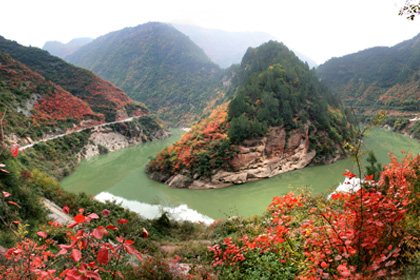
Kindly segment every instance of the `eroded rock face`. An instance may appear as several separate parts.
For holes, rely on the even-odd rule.
[[[286,140],[286,132],[284,128],[280,127],[273,127],[267,137],[244,141],[244,145],[239,147],[239,152],[230,163],[234,171],[230,172],[223,170],[218,171],[209,181],[214,185],[225,184],[241,184],[246,182],[275,176],[279,174],[302,168],[310,164],[316,153],[315,151],[309,151],[309,134],[308,136],[309,125],[306,125],[303,130],[299,129],[294,130],[289,133],[289,136]]]
[[[309,121],[303,128],[293,130],[287,133],[284,127],[272,127],[268,136],[244,141],[242,145],[236,146],[238,152],[231,161],[227,163],[224,167],[218,170],[214,170],[211,178],[202,178],[197,174],[190,174],[185,169],[176,175],[165,175],[158,173],[149,173],[150,178],[163,182],[174,188],[205,189],[221,188],[232,185],[240,184],[272,177],[277,175],[298,169],[301,169],[311,164],[316,156],[316,150],[309,150],[310,140],[317,132],[313,131],[309,135]],[[341,150],[340,145],[335,144],[336,154],[331,156],[326,163],[330,163],[346,156]]]
[[[85,146],[83,154],[79,154],[79,159],[88,158],[100,154],[100,150],[99,145],[105,148],[110,152],[131,146],[146,142],[154,141],[168,137],[171,135],[170,132],[160,129],[153,132],[151,136],[147,137],[143,130],[139,126],[133,129],[127,130],[117,128],[112,130],[110,127],[102,126],[104,127],[96,127],[92,132],[89,138],[89,144]]]
[[[294,170],[303,168],[311,164],[316,155],[316,150],[309,151],[310,138],[309,123],[302,129],[296,129],[289,132],[288,135],[283,127],[272,127],[268,136],[244,141],[242,145],[237,146],[239,153],[227,164],[226,168],[215,171],[210,179],[206,179],[194,177],[188,181],[186,174],[182,175],[175,175],[169,178],[159,178],[165,180],[158,180],[174,187],[197,189],[205,189],[220,188],[232,185],[239,184],[271,177]],[[343,154],[338,152],[336,156],[331,158],[330,162],[336,161],[344,156]],[[338,151],[341,149],[337,147]]]

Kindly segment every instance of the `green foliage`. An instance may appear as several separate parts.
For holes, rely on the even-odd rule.
[[[78,154],[83,153],[83,148],[87,145],[90,134],[90,130],[85,130],[85,131],[74,133],[45,142],[41,142],[19,154],[17,158],[25,169],[29,170],[38,169],[55,178],[60,179],[67,174],[75,169],[79,161]]]
[[[352,133],[352,128],[348,126],[347,113],[343,109],[336,97],[331,94],[326,87],[319,82],[314,72],[309,70],[308,66],[302,62],[282,44],[272,41],[257,48],[250,48],[244,56],[241,66],[236,75],[228,94],[238,94],[230,101],[228,109],[228,118],[229,126],[227,133],[232,143],[237,144],[244,140],[266,135],[269,127],[283,125],[287,131],[299,128],[303,130],[305,125],[312,123],[312,130],[315,135],[311,139],[312,148],[317,150],[317,157],[320,162],[334,152],[333,143],[342,143],[350,140]],[[326,132],[322,135],[318,133],[322,131]]]
[[[208,117],[204,119],[183,136],[181,140],[159,152],[154,159],[150,161],[146,168],[146,173],[153,175],[157,171],[161,176],[155,179],[162,181],[166,181],[170,176],[178,174],[182,170],[187,171],[183,173],[189,178],[184,182],[187,186],[191,184],[193,180],[200,177],[205,178],[209,178],[214,170],[219,168],[224,165],[231,159],[235,152],[226,134],[226,120],[227,114],[225,105],[221,105]]]
[[[14,59],[22,63],[48,80],[58,85],[75,96],[86,102],[93,111],[104,115],[106,121],[115,121],[118,115],[122,111],[142,112],[143,114],[148,112],[147,108],[139,103],[133,103],[121,90],[110,83],[100,78],[90,71],[74,66],[64,61],[57,57],[51,55],[46,51],[33,47],[25,47],[13,41],[6,40],[5,38],[0,36],[0,53],[7,53]],[[38,89],[48,90],[48,86],[42,85]]]
[[[342,153],[342,150],[338,151],[337,146],[342,146],[345,141],[350,141],[354,131],[348,120],[349,112],[344,110],[342,104],[321,84],[313,71],[282,44],[272,41],[254,49],[250,48],[244,57],[241,66],[233,77],[229,94],[236,95],[227,106],[227,113],[219,108],[212,113],[209,117],[205,118],[178,142],[172,146],[163,150],[149,164],[146,171],[151,177],[163,182],[167,181],[173,175],[181,174],[188,177],[188,181],[181,187],[187,187],[195,180],[199,178],[210,178],[214,171],[223,168],[228,171],[231,167],[228,162],[236,152],[234,148],[236,144],[242,144],[244,140],[265,136],[271,127],[278,126],[283,126],[288,136],[295,128],[300,133],[305,133],[309,129],[310,148],[317,151],[314,164],[322,163],[337,153]]]
[[[105,146],[98,144],[99,153],[102,154],[107,154],[109,152],[108,148],[105,147]]]
[[[366,166],[366,175],[373,175],[373,179],[376,181],[378,181],[380,177],[380,175],[383,170],[383,168],[381,164],[377,162],[377,160],[373,152],[371,151],[370,151],[366,160],[369,164],[370,165]]]
[[[1,155],[1,163],[3,163],[7,166],[7,170],[11,173],[6,173],[2,172],[0,175],[0,190],[13,194],[14,200],[21,208],[15,207],[14,212],[10,213],[7,217],[4,212],[4,205],[0,203],[0,214],[3,219],[8,219],[8,223],[12,220],[19,221],[23,224],[29,224],[31,228],[35,227],[42,223],[46,223],[46,212],[42,207],[40,201],[36,198],[39,198],[39,192],[35,189],[30,188],[27,184],[26,178],[20,174],[21,169],[17,160],[9,155]],[[3,223],[0,223],[0,232],[4,232],[6,235],[2,238],[5,246],[6,245],[13,240],[6,230]]]
[[[420,49],[417,43],[420,35],[418,35],[412,39],[405,41],[392,47],[376,47],[338,58],[333,58],[317,68],[317,72],[323,82],[331,88],[334,94],[340,97],[346,105],[356,108],[383,109],[387,109],[416,112],[420,110],[420,104],[418,97],[420,53]]]
[[[261,252],[257,250],[253,250],[245,254],[245,259],[239,269],[235,270],[228,266],[219,270],[219,277],[223,279],[262,279],[267,280],[276,279],[280,280],[295,279],[298,270],[296,265],[292,263],[282,262],[281,261],[284,257],[282,253],[274,250],[272,250]]]
[[[420,123],[418,120],[413,126],[408,129],[408,132],[412,135],[417,139],[420,139]]]
[[[216,89],[221,87],[220,81],[222,72],[218,66],[210,61],[203,51],[186,36],[168,24],[160,23],[148,23],[132,28],[128,28],[105,35],[78,50],[69,57],[69,61],[77,65],[91,70],[103,78],[122,88],[131,98],[144,102],[152,111],[157,112],[162,119],[172,124],[185,125],[185,120],[189,124],[198,119],[210,102],[218,98]]]

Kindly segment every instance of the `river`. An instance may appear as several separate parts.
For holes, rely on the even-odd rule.
[[[186,131],[178,130],[172,130],[172,136],[164,140],[139,145],[116,151],[105,155],[101,155],[82,161],[75,172],[63,179],[60,184],[67,190],[75,192],[83,191],[94,196],[100,200],[114,200],[148,218],[159,216],[162,211],[168,211],[176,219],[183,220],[202,221],[209,224],[213,219],[226,218],[230,216],[250,216],[264,211],[271,202],[272,197],[277,196],[290,192],[293,188],[307,186],[317,193],[328,193],[344,180],[345,169],[354,169],[353,159],[345,159],[329,165],[304,168],[264,180],[213,190],[201,190],[173,189],[164,184],[149,179],[143,171],[150,158],[162,149],[180,138]],[[388,153],[392,152],[401,158],[401,150],[416,154],[420,153],[420,143],[408,137],[391,131],[375,128],[364,141],[364,149],[374,151],[380,163],[385,164],[389,163]]]

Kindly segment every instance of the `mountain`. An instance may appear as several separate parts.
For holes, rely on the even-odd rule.
[[[228,93],[234,98],[220,107],[197,125],[178,142],[160,152],[148,165],[147,172],[151,178],[164,182],[173,187],[185,187],[197,189],[222,187],[270,177],[309,165],[322,164],[334,161],[344,156],[343,144],[353,138],[353,129],[341,102],[329,92],[328,88],[321,83],[315,73],[284,45],[277,42],[271,41],[256,48],[249,48],[236,71],[232,76]]]
[[[234,64],[240,63],[243,56],[249,47],[256,47],[271,40],[276,40],[272,35],[261,32],[230,32],[221,30],[204,28],[199,26],[171,23],[174,27],[186,35],[201,48],[202,48],[209,58],[223,68],[226,68]],[[294,53],[303,61],[307,61],[310,67],[315,67],[318,65],[313,60],[306,56],[297,52]]]
[[[160,120],[153,116],[143,104],[133,101],[120,89],[89,71],[72,65],[38,48],[25,47],[0,36],[0,155],[8,145],[18,145],[23,152],[19,157],[21,167],[30,170],[36,168],[58,179],[70,173],[82,159],[137,144],[166,137],[170,134],[163,130]]]
[[[43,49],[47,51],[51,54],[55,56],[57,56],[63,59],[66,59],[66,57],[73,53],[81,47],[86,44],[90,43],[94,39],[89,37],[88,37],[85,37],[81,38],[77,38],[73,39],[69,42],[66,44],[63,43],[58,41],[47,41],[42,48]]]
[[[221,98],[221,93],[217,90],[221,85],[220,79],[221,69],[208,58],[203,51],[186,36],[167,23],[147,23],[134,27],[125,29],[107,34],[82,47],[67,58],[71,63],[91,70],[103,78],[122,88],[131,98],[143,102],[152,110],[158,113],[161,118],[173,124],[186,125],[199,118],[205,108],[217,99]]]
[[[416,112],[420,111],[420,102],[418,93],[420,90],[420,34],[412,39],[403,42],[392,47],[376,47],[338,58],[333,58],[317,68],[317,72],[322,81],[332,89],[333,93],[340,97],[346,105],[362,110],[383,110],[406,112]]]
[[[205,52],[208,57],[222,68],[226,68],[234,64],[240,63],[241,60],[246,51],[250,47],[256,47],[270,40],[274,40],[274,37],[269,34],[260,32],[229,32],[220,30],[203,28],[198,26],[172,23],[175,28],[186,35]]]
[[[14,59],[22,63],[48,80],[60,86],[65,90],[84,101],[89,105],[93,112],[103,114],[106,122],[121,120],[131,116],[138,116],[148,114],[148,109],[142,104],[138,102],[134,102],[120,89],[109,82],[102,79],[90,71],[74,66],[57,57],[51,55],[46,51],[32,47],[25,47],[13,41],[8,40],[0,36],[0,52],[7,53]]]
[[[13,59],[7,54],[0,53],[0,111],[6,125],[4,125],[4,134],[8,135],[12,134],[19,135],[25,132],[26,136],[32,139],[39,139],[43,134],[50,133],[54,126],[61,128],[73,128],[74,125],[79,127],[98,124],[104,122],[104,116],[93,112],[89,106],[83,101],[57,85],[47,80],[19,62]]]

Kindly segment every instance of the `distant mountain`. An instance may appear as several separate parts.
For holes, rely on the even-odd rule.
[[[103,114],[106,122],[120,120],[132,116],[148,114],[148,109],[142,104],[138,102],[134,102],[120,89],[109,82],[102,79],[90,71],[74,66],[57,57],[51,55],[46,51],[32,47],[25,47],[13,41],[8,40],[0,36],[0,52],[7,53],[14,59],[22,63],[48,80],[60,86],[65,90],[87,103],[93,112]]]
[[[420,111],[420,102],[419,98],[420,86],[420,34],[412,39],[403,42],[392,47],[376,47],[338,58],[333,58],[317,68],[317,72],[319,76],[325,84],[331,87],[332,91],[344,101],[347,105],[362,109],[371,109],[376,110],[380,109],[404,111]]]
[[[223,68],[227,68],[233,64],[237,64],[239,63],[249,47],[256,47],[271,40],[277,40],[275,37],[267,33],[259,32],[231,32],[220,30],[203,28],[198,26],[172,23],[174,27],[186,35],[201,48],[202,48],[209,58]],[[315,67],[318,65],[312,59],[300,53],[295,52],[298,57],[303,61],[307,61],[310,67]]]
[[[93,39],[93,38],[88,37],[85,37],[81,38],[77,38],[73,39],[69,42],[66,44],[63,43],[58,41],[47,41],[42,48],[43,49],[47,51],[51,54],[55,56],[57,56],[63,59],[66,59],[66,57],[74,52],[84,45],[89,43],[94,40]]]
[[[249,48],[232,78],[229,91],[233,97],[229,104],[221,106],[197,125],[178,142],[162,151],[149,163],[147,171],[152,179],[164,182],[173,187],[206,188],[216,188],[274,176],[278,174],[305,167],[310,164],[321,164],[334,161],[344,156],[343,143],[351,139],[353,130],[341,102],[329,92],[328,88],[320,83],[315,73],[284,45],[277,42],[271,41],[256,48]]]
[[[172,23],[173,26],[181,32],[188,36],[193,42],[203,49],[207,56],[222,68],[226,68],[234,64],[240,63],[241,60],[246,51],[250,47],[256,47],[270,40],[274,40],[275,38],[269,34],[260,32],[229,32],[220,30],[203,28],[198,26]]]
[[[131,98],[144,102],[150,109],[157,112],[161,118],[173,124],[188,125],[200,117],[204,109],[216,100],[222,98],[223,94],[217,89],[221,87],[220,78],[222,74],[221,69],[208,58],[203,51],[186,36],[167,23],[148,23],[142,25],[113,32],[98,38],[83,47],[68,57],[69,61],[74,64],[91,70],[103,78],[122,88]]]

